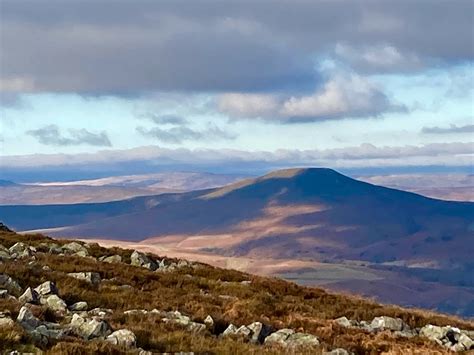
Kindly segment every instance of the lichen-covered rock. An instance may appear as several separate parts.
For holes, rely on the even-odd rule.
[[[386,316],[379,316],[381,317],[375,317],[372,321],[370,326],[374,329],[381,330],[402,331],[403,329],[407,329],[410,327],[404,323],[402,319],[398,318],[394,318]]]
[[[136,345],[136,338],[135,334],[131,331],[127,329],[121,329],[116,331],[115,331],[106,338],[106,342],[107,341],[113,344],[127,349],[134,348]]]
[[[154,261],[145,254],[137,251],[136,250],[132,253],[131,258],[131,265],[142,267],[146,268],[153,271],[157,269],[159,267],[158,266],[155,261]]]
[[[343,317],[338,318],[333,321],[339,325],[345,327],[350,327],[352,326],[351,322],[347,317],[343,316]]]
[[[83,245],[77,242],[70,242],[72,243],[68,243],[62,246],[63,251],[64,251],[70,254],[73,254],[82,253],[78,256],[88,256],[89,254],[87,248]]]
[[[21,258],[33,256],[36,251],[36,249],[27,245],[26,244],[21,242],[17,242],[12,246],[9,249],[10,256],[14,258]]]
[[[288,338],[287,338],[285,342],[285,346],[290,347],[301,347],[316,346],[320,344],[319,340],[316,336],[311,334],[303,333],[297,332],[299,333],[290,334]]]
[[[0,244],[0,260],[6,260],[11,259],[11,256],[9,250],[7,248]]]
[[[19,314],[16,321],[26,329],[31,330],[36,328],[41,325],[41,321],[33,315],[31,311],[27,306],[23,306],[20,310]]]
[[[5,289],[9,291],[9,293],[13,294],[18,295],[22,293],[22,289],[18,282],[12,278],[8,275],[4,274],[0,274],[0,288]]]
[[[87,311],[88,307],[88,306],[87,302],[83,301],[82,301],[74,303],[70,307],[69,305],[69,310],[72,311],[76,312]]]
[[[29,303],[36,304],[39,302],[39,296],[37,292],[33,289],[30,287],[28,287],[24,293],[19,297],[18,301],[23,304],[25,303]]]
[[[56,294],[58,293],[58,290],[54,282],[48,281],[45,282],[35,288],[35,291],[41,296],[39,297],[46,296]]]
[[[75,273],[68,273],[68,276],[87,282],[94,285],[98,284],[101,282],[101,278],[99,273],[95,272],[79,272]]]
[[[64,314],[67,313],[68,309],[66,303],[57,295],[50,295],[46,297],[42,297],[40,300],[41,304],[46,305],[46,307],[55,312],[60,314]]]
[[[285,328],[277,331],[271,334],[267,337],[265,339],[264,343],[268,345],[278,344],[281,345],[285,346],[286,345],[286,341],[289,337],[291,335],[295,333],[292,329]]]
[[[260,322],[253,322],[246,327],[251,330],[252,334],[251,332],[250,342],[255,344],[259,343],[263,343],[263,342],[267,336],[271,333],[271,327],[264,324]]]
[[[110,327],[106,321],[100,319],[88,318],[83,317],[77,314],[74,314],[71,321],[70,325],[74,333],[79,336],[86,340],[89,340],[95,338],[104,338],[108,336],[111,332]]]
[[[231,323],[225,330],[222,334],[223,337],[228,336],[235,335],[238,329],[235,325]]]

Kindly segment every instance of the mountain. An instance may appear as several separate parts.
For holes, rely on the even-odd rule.
[[[286,277],[305,284],[325,281],[329,288],[361,292],[368,291],[380,300],[393,302],[391,294],[384,291],[389,287],[397,288],[406,296],[397,298],[401,304],[421,306],[466,315],[474,315],[474,242],[474,203],[436,200],[407,192],[378,186],[352,179],[333,170],[312,168],[283,170],[274,172],[259,178],[245,180],[220,188],[197,191],[136,198],[112,203],[39,206],[0,206],[0,215],[4,222],[19,230],[43,229],[50,235],[135,241],[146,247],[168,248],[173,250],[255,260],[282,260],[288,265],[298,260],[309,264],[296,270],[293,266],[277,270]],[[322,276],[317,262],[338,266]],[[434,291],[430,294],[423,291],[430,288]]]
[[[474,349],[474,322],[431,312],[378,304],[370,300],[327,292],[319,288],[299,286],[283,280],[218,268],[206,264],[123,248],[105,248],[93,243],[69,240],[57,240],[37,234],[20,235],[7,230],[0,230],[1,286],[0,309],[0,353],[97,354],[110,355],[171,353],[218,354],[391,354],[449,354]]]
[[[140,196],[144,196],[168,192],[187,191],[223,186],[241,179],[242,175],[234,175],[188,172],[168,172],[164,173],[118,176],[96,179],[72,181],[40,182],[25,184],[17,184],[0,179],[0,205],[32,205],[86,203],[115,201]]]

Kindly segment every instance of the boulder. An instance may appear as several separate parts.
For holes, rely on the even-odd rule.
[[[41,296],[39,297],[46,296],[56,294],[58,293],[58,290],[54,282],[48,281],[47,281],[35,288],[35,291]]]
[[[20,258],[32,256],[36,251],[36,249],[27,245],[26,244],[21,242],[17,242],[17,243],[10,247],[9,250],[10,255],[14,258]]]
[[[19,314],[17,318],[17,322],[25,328],[25,329],[30,330],[34,329],[41,325],[41,321],[33,315],[31,311],[27,306],[23,306],[20,310]]]
[[[107,315],[111,315],[113,312],[113,310],[112,309],[102,308],[95,308],[87,312],[88,314],[88,315],[96,317],[103,318],[107,316]]]
[[[116,331],[115,331],[106,338],[106,342],[107,341],[113,344],[127,349],[134,348],[136,345],[136,338],[135,334],[131,331],[127,329],[121,329]]]
[[[40,300],[41,304],[45,305],[51,310],[55,312],[60,314],[64,314],[67,313],[68,309],[66,303],[59,296],[55,295],[50,295],[46,297],[42,297]]]
[[[74,303],[70,307],[69,305],[69,310],[72,311],[76,312],[87,311],[88,307],[88,306],[87,302],[82,301]]]
[[[18,282],[13,279],[8,275],[4,274],[0,274],[0,288],[8,290],[9,293],[18,295],[22,293],[22,289]]]
[[[186,325],[186,330],[195,334],[199,334],[203,333],[207,330],[206,325],[201,323],[195,322],[189,322],[187,326]]]
[[[222,334],[223,337],[228,336],[235,335],[238,329],[235,325],[231,323],[225,330]]]
[[[100,319],[88,318],[83,317],[78,315],[79,314],[74,314],[71,321],[70,325],[74,333],[79,336],[86,340],[89,340],[95,338],[104,338],[108,336],[111,332],[110,327],[106,321]]]
[[[36,304],[39,302],[39,296],[37,292],[33,289],[30,287],[28,287],[24,293],[18,298],[19,302],[23,304],[25,303],[29,303]]]
[[[247,327],[248,326],[243,325],[237,329],[235,333],[235,335],[236,335],[246,340],[249,340],[251,336],[252,332],[252,330]]]
[[[209,315],[204,319],[204,323],[208,329],[214,329],[215,322],[214,322],[213,318]]]
[[[122,257],[119,255],[114,255],[106,257],[102,257],[98,260],[105,262],[110,263],[121,263],[122,261]]]
[[[347,317],[343,316],[343,317],[338,318],[334,320],[337,324],[343,327],[350,327],[352,326],[351,322]]]
[[[67,275],[74,278],[87,282],[94,285],[98,284],[101,282],[101,278],[99,273],[93,272],[78,272],[76,273],[68,273]]]
[[[259,343],[263,343],[265,339],[271,332],[271,327],[261,323],[262,322],[253,322],[246,327],[250,329],[252,333],[251,332],[250,342],[255,344]]]
[[[70,242],[72,243],[68,243],[62,246],[63,251],[68,252],[66,253],[75,254],[80,253],[82,254],[78,256],[88,256],[89,254],[87,248],[83,245],[77,242]]]
[[[266,337],[264,343],[267,345],[271,345],[276,344],[285,346],[286,342],[290,335],[295,334],[294,330],[286,328],[277,331],[273,333]]]
[[[146,268],[153,271],[157,269],[159,267],[158,266],[155,261],[154,261],[145,254],[137,251],[136,250],[132,253],[131,258],[131,265],[142,267]]]
[[[371,325],[372,328],[378,330],[382,330],[401,331],[404,329],[409,329],[408,325],[405,324],[402,319],[398,318],[394,318],[385,316],[379,316],[381,317],[376,317],[372,320]]]

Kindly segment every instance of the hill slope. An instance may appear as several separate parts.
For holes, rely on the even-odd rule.
[[[419,354],[441,354],[473,348],[474,323],[449,316],[391,306],[383,306],[367,300],[328,293],[320,289],[304,287],[280,280],[260,277],[230,270],[225,270],[202,264],[138,253],[131,250],[102,248],[97,245],[50,239],[40,235],[19,235],[6,230],[0,232],[0,288],[5,289],[0,300],[0,346],[0,351],[38,352],[42,350],[52,354],[145,354],[182,351],[200,353],[225,354],[279,354],[283,353],[322,354],[335,349],[339,351],[330,354],[406,353]]]

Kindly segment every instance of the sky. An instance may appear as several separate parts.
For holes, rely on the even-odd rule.
[[[161,170],[198,170],[254,173],[287,166],[327,166],[339,169],[358,169],[472,171],[474,147],[474,29],[474,2],[429,0],[391,1],[256,1],[42,0],[0,0],[0,176],[18,179],[32,173],[37,178],[66,178],[87,172],[92,176]]]

